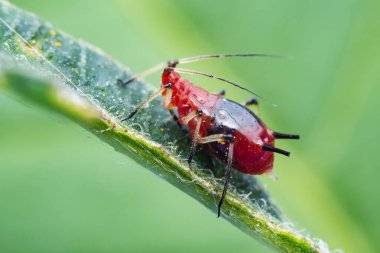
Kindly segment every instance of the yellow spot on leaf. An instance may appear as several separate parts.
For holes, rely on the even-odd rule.
[[[51,36],[55,36],[56,35],[56,31],[52,30],[49,32]]]
[[[38,47],[37,42],[34,41],[34,43],[32,42],[30,42],[34,44],[30,44],[35,47],[31,47],[28,45],[23,41],[20,38],[16,37],[15,36],[15,40],[17,45],[20,50],[21,51],[28,57],[38,56],[38,53],[37,55],[36,51],[42,54],[42,52],[40,48]]]
[[[62,44],[60,42],[56,42],[55,45],[57,47],[61,47]]]

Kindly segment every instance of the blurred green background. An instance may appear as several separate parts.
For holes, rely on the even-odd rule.
[[[265,177],[260,177],[275,200],[299,230],[326,241],[332,249],[339,248],[349,252],[380,252],[379,186],[380,160],[376,145],[379,138],[380,22],[380,1],[336,1],[206,1],[198,0],[164,1],[12,0],[14,4],[37,14],[63,30],[95,45],[137,72],[145,69],[163,60],[206,53],[245,52],[263,52],[291,56],[291,59],[244,59],[212,60],[188,66],[243,83],[279,106],[275,107],[262,103],[259,112],[268,125],[277,131],[300,133],[303,139],[297,142],[283,141],[278,145],[293,152],[291,159],[277,157],[275,170],[279,180],[275,183]],[[269,252],[276,251],[252,239],[180,191],[120,154],[68,120],[30,105],[7,93],[0,94],[0,252]],[[225,87],[229,99],[241,101],[251,97],[240,90],[199,77],[190,78],[213,92]],[[153,83],[159,84],[158,74],[147,79]]]

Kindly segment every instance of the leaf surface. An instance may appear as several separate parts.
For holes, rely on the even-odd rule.
[[[205,150],[201,150],[196,154],[194,169],[189,171],[186,161],[191,141],[187,131],[179,128],[171,119],[170,115],[161,105],[162,101],[158,98],[135,116],[133,120],[122,124],[120,120],[138,104],[153,92],[152,88],[144,82],[136,82],[126,87],[119,85],[117,79],[128,79],[132,75],[130,71],[97,49],[62,32],[34,15],[21,10],[5,2],[0,2],[0,81],[0,87],[10,90],[26,99],[31,100],[49,109],[54,110],[69,117],[120,152],[128,156],[188,194],[215,212],[221,193],[225,165],[211,157]],[[260,238],[285,252],[328,252],[325,244],[316,242],[294,230],[289,222],[272,201],[263,187],[255,177],[238,173],[234,171],[230,189],[223,207],[223,217],[250,235]]]

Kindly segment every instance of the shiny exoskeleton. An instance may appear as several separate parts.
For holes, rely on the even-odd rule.
[[[194,85],[190,82],[182,77],[172,69],[166,69],[162,76],[162,80],[163,88],[165,84],[172,83],[171,88],[163,91],[164,105],[167,109],[171,110],[177,106],[179,124],[188,126],[194,140],[203,144],[208,144],[209,150],[222,160],[227,161],[228,156],[229,146],[233,143],[232,167],[243,173],[254,174],[261,174],[273,168],[273,152],[264,151],[262,147],[265,143],[270,146],[274,146],[274,135],[272,131],[267,128],[256,115],[247,108],[237,103],[226,99],[221,96],[209,93],[203,89]]]
[[[245,106],[224,98],[221,94],[212,94],[201,88],[194,85],[189,81],[181,77],[176,68],[179,61],[169,61],[162,74],[161,89],[155,93],[133,111],[129,115],[125,120],[129,119],[149,102],[159,95],[163,95],[163,104],[170,112],[175,120],[182,126],[188,126],[193,140],[188,161],[190,167],[197,145],[202,144],[207,145],[210,152],[220,159],[227,162],[224,187],[221,199],[218,205],[218,218],[220,215],[220,210],[227,192],[230,177],[231,167],[242,173],[257,175],[272,171],[273,166],[274,156],[274,152],[289,156],[289,152],[274,147],[276,138],[293,139],[299,139],[298,135],[281,134],[273,131],[266,127],[259,117]],[[257,104],[257,99],[251,99],[246,105],[253,104]],[[197,72],[199,74],[215,78],[213,75]],[[180,69],[182,72],[195,73],[194,71]],[[178,116],[173,109],[177,108]],[[216,77],[223,81],[227,80]],[[129,79],[125,84],[131,82]]]

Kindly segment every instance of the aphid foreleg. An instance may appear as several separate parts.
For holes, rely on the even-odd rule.
[[[179,122],[178,116],[176,114],[173,109],[169,109],[169,111],[173,119],[178,125],[181,129],[182,127],[182,126]]]
[[[154,93],[139,105],[125,118],[120,121],[125,121],[130,119],[139,111],[154,99],[160,95],[161,95],[163,91],[167,89],[171,89],[172,85],[172,83],[167,83],[169,84],[165,84],[164,86]]]
[[[231,173],[233,158],[233,154],[234,144],[232,140],[229,144],[227,159],[227,165],[225,169],[225,178],[223,190],[221,198],[218,204],[218,216],[216,217],[220,217],[221,209],[222,205],[223,205],[226,194],[228,189],[230,177],[231,177]]]
[[[190,169],[191,169],[191,164],[194,155],[200,138],[200,133],[199,135],[200,128],[202,121],[202,117],[203,113],[202,110],[199,109],[197,110],[190,113],[184,118],[189,118],[191,117],[191,119],[186,119],[189,121],[195,117],[197,117],[197,124],[193,134],[193,139],[191,148],[188,160],[188,164]],[[195,113],[196,116],[192,116]],[[187,125],[187,122],[186,123]]]
[[[164,68],[167,64],[166,62],[162,63],[161,63],[143,72],[136,75],[125,81],[118,79],[118,82],[122,84],[124,86],[128,85],[128,84],[141,79],[147,76],[148,76],[153,73]]]

